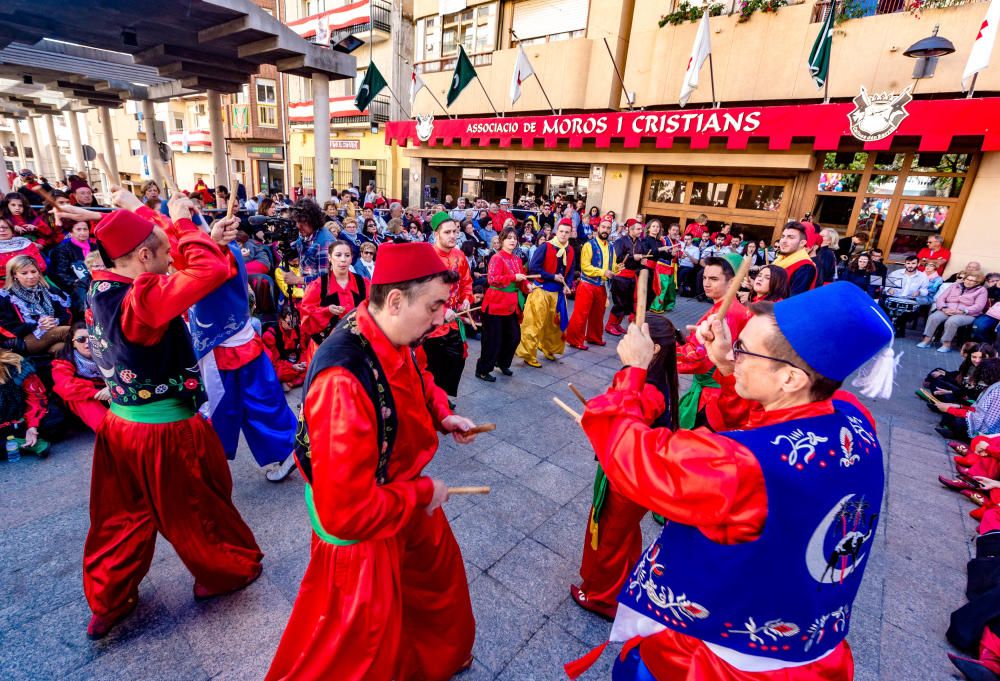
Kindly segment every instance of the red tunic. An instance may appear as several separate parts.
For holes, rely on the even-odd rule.
[[[377,424],[374,406],[358,380],[342,367],[327,368],[313,379],[304,407],[310,434],[314,500],[317,516],[326,533],[359,543],[340,547],[313,537],[311,560],[267,680],[378,680],[449,679],[469,656],[475,632],[462,557],[441,509],[428,516],[424,509],[433,496],[433,482],[421,473],[437,450],[442,420],[451,413],[446,394],[434,384],[422,361],[418,371],[407,347],[396,347],[385,337],[362,302],[357,313],[358,329],[371,343],[389,383],[397,409],[398,429],[387,469],[389,482],[379,487],[374,479],[378,463]]]
[[[446,308],[458,313],[463,304],[467,302],[471,306],[473,300],[472,283],[472,278],[467,259],[460,249],[454,248],[449,251],[444,251],[435,244],[434,249],[447,267],[459,273],[459,281],[452,285]],[[458,330],[458,320],[453,320],[436,327],[429,337],[433,338],[447,335],[452,330]]]
[[[489,287],[485,293],[482,304],[482,312],[497,316],[503,316],[515,314],[519,311],[518,296],[517,291],[509,292],[499,291],[492,287],[504,288],[515,282],[515,274],[525,274],[524,266],[519,257],[501,250],[490,259],[487,274]],[[527,281],[521,281],[518,286],[526,296],[528,292]]]
[[[282,347],[279,347],[278,335],[274,329],[269,329],[264,332],[262,340],[267,353],[273,364],[279,381],[283,383],[288,383],[295,387],[301,385],[304,381],[306,369],[295,369],[295,363],[281,357],[284,353],[295,352],[303,362],[302,355],[299,330],[284,330],[281,335]]]
[[[612,485],[623,495],[670,520],[697,527],[709,540],[724,544],[748,542],[758,538],[767,519],[768,507],[763,475],[753,452],[733,440],[704,428],[673,432],[665,428],[649,428],[640,393],[647,377],[645,369],[627,368],[618,374],[610,391],[589,401],[581,423]],[[646,638],[630,641],[626,648],[639,644],[642,658],[656,678],[707,681],[835,681],[851,679],[854,663],[846,641],[823,659],[798,667],[770,672],[748,673],[731,666],[698,640],[667,629]],[[755,428],[796,419],[833,413],[831,399],[779,410],[765,411],[753,403],[744,404],[747,417],[741,428]],[[838,392],[835,399],[849,399],[858,404],[848,393]]]
[[[95,393],[107,386],[101,377],[88,379],[76,375],[76,368],[70,360],[55,359],[51,366],[55,392],[64,400],[69,408],[92,430],[96,432],[108,411],[108,403],[98,400],[94,398]]]
[[[332,322],[338,321],[343,316],[335,318],[328,306],[321,304],[325,294],[321,290],[322,278],[317,278],[306,287],[303,298],[299,306],[300,320],[300,328],[305,337],[303,360],[306,364],[310,362],[318,346],[311,336],[324,332]],[[355,276],[348,272],[348,287],[341,287],[332,272],[328,278],[327,295],[337,295],[338,305],[345,308],[344,315],[355,308],[354,294],[359,293]],[[367,299],[370,287],[370,280],[364,279],[365,290],[362,296]]]

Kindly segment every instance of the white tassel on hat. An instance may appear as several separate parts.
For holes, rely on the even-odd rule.
[[[858,388],[862,395],[875,399],[879,398],[890,399],[894,380],[895,372],[904,353],[895,354],[891,343],[881,350],[875,357],[859,370],[858,374],[852,381],[852,385]]]

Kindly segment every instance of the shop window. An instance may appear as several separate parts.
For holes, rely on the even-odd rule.
[[[821,192],[857,192],[860,186],[862,175],[857,173],[821,172],[817,189]]]
[[[879,152],[875,154],[874,167],[877,170],[902,170],[906,154],[889,152]]]
[[[256,82],[257,111],[258,115],[258,124],[263,127],[277,127],[277,108],[276,85],[275,80],[258,78]]]
[[[736,209],[768,211],[773,212],[780,210],[783,197],[784,185],[741,184],[736,202]]]
[[[905,196],[918,196],[958,198],[965,181],[964,177],[948,176],[914,175],[909,177],[904,185],[902,193]]]
[[[885,194],[890,195],[894,193],[900,176],[893,174],[877,174],[871,176],[867,188],[867,192],[873,194]]]
[[[691,199],[690,204],[695,205],[717,207],[723,207],[727,206],[732,185],[728,183],[702,182],[692,182]]]
[[[971,164],[972,154],[966,154],[918,153],[915,153],[911,165],[911,170],[922,172],[961,173],[967,173]]]
[[[818,195],[812,212],[814,219],[825,227],[831,227],[844,234],[850,222],[850,218],[854,208],[855,198],[851,196]]]
[[[892,200],[887,198],[867,197],[862,202],[855,232],[866,232],[870,235],[869,243],[874,245],[878,243],[883,229],[889,216]]]
[[[914,203],[904,203],[901,210],[895,236],[890,247],[890,257],[894,255],[899,256],[916,252],[925,245],[928,235],[941,233],[948,216],[950,207],[946,205]]]
[[[649,185],[648,201],[660,203],[685,203],[686,181],[681,180],[659,179],[652,179]]]
[[[864,152],[855,153],[849,152],[830,152],[823,155],[823,168],[831,170],[852,170],[859,171],[864,169],[868,161],[868,153]]]
[[[753,241],[759,244],[762,240],[766,245],[770,245],[774,230],[773,225],[757,225],[733,222],[732,225],[731,233],[738,236],[742,234],[745,241]]]

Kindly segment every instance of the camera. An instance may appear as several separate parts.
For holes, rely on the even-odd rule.
[[[270,243],[276,242],[289,244],[300,238],[297,226],[293,220],[272,216],[253,215],[248,218],[253,232],[262,231],[264,235],[263,241]]]

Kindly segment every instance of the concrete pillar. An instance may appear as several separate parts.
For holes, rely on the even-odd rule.
[[[93,145],[92,141],[91,141],[87,114],[84,112],[74,112],[78,122],[78,126],[81,133],[81,140],[84,145]]]
[[[147,159],[149,173],[151,177],[155,177],[154,163],[154,159],[158,157],[158,149],[155,131],[155,116],[154,103],[149,100],[141,100],[141,110],[143,118],[143,124],[145,132],[145,151]],[[158,184],[163,181],[161,177],[156,179]],[[161,192],[165,190],[161,186]]]
[[[77,115],[75,111],[64,111],[63,115],[69,129],[71,142],[70,149],[70,162],[73,166],[72,170],[74,173],[84,170],[84,162],[82,148],[82,142]]]
[[[59,156],[58,141],[55,132],[54,119],[52,114],[44,114],[43,117],[45,122],[49,145],[48,146],[49,158],[51,166],[51,174],[46,178],[53,184],[62,178],[63,174],[62,164]]]
[[[5,147],[0,144],[0,193],[5,194],[12,191],[7,175],[6,168]]]
[[[100,109],[100,116],[104,141],[104,155],[110,171],[114,174],[114,178],[105,178],[106,182],[105,189],[112,184],[117,184],[120,178],[117,163],[117,155],[115,150],[114,139],[111,123],[111,115],[108,107],[102,106]]]
[[[509,163],[507,167],[506,181],[505,196],[510,200],[511,206],[517,206],[517,197],[514,196],[515,190],[515,179],[516,173],[515,168],[515,164]],[[459,185],[459,190],[461,189],[461,185]]]
[[[329,79],[327,75],[317,73],[312,76],[312,87],[314,114],[314,150],[315,164],[314,168],[315,196],[316,201],[321,205],[331,198],[330,136],[329,85]]]
[[[228,187],[233,194],[236,188],[229,186],[231,182],[229,178],[229,165],[227,161],[226,146],[222,118],[221,94],[217,91],[207,89],[207,105],[211,138],[214,181],[214,186],[224,185]]]
[[[20,127],[20,120],[15,118],[12,122],[13,126],[14,141],[17,148],[19,166],[15,169],[19,172],[22,169],[28,166],[23,137]]]
[[[40,143],[35,118],[29,115],[26,120],[28,126],[29,136],[33,153],[31,168],[37,175],[46,175],[45,169],[46,165],[43,159],[44,157]]]
[[[423,186],[425,182],[425,177],[426,163],[422,158],[410,158],[409,181],[409,194],[407,198],[409,206],[418,207],[422,207],[424,202],[423,197]]]

